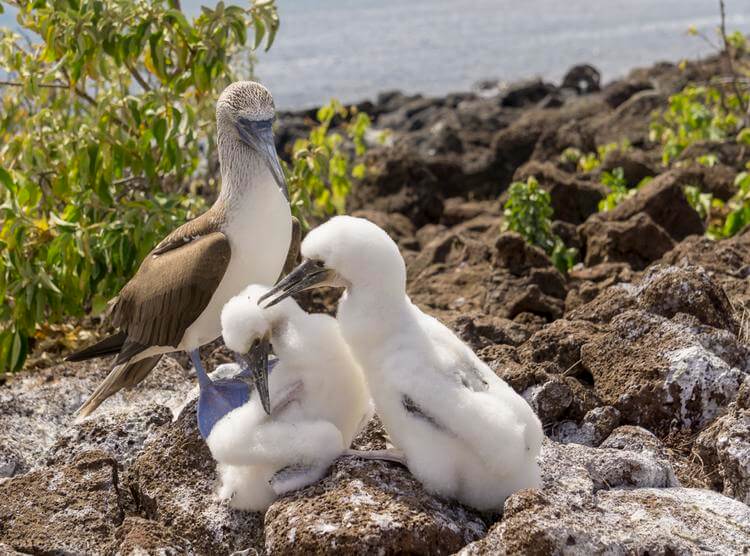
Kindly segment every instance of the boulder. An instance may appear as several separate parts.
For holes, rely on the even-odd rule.
[[[555,219],[575,224],[579,224],[598,211],[598,204],[607,195],[607,189],[598,183],[583,181],[559,169],[552,163],[533,160],[520,167],[513,176],[513,181],[523,181],[532,176],[537,179],[541,187],[550,193],[551,201]]]
[[[124,518],[123,508],[125,504],[118,487],[117,462],[105,453],[100,451],[81,452],[70,464],[61,464],[33,471],[0,483],[0,541],[20,552],[38,554],[102,554],[102,544],[113,534]]]
[[[750,378],[746,378],[738,394],[736,402],[730,406],[727,414],[719,418],[699,435],[693,448],[693,452],[698,455],[705,473],[713,480],[713,486],[728,496],[750,505]]]
[[[595,392],[604,402],[614,406],[621,412],[624,421],[646,427],[653,431],[666,432],[674,427],[691,430],[699,430],[725,411],[725,407],[735,398],[737,389],[746,376],[750,353],[747,348],[738,344],[736,337],[727,331],[710,328],[685,315],[670,319],[640,310],[628,310],[614,318],[606,331],[581,347],[581,364],[593,377]]]
[[[604,491],[582,504],[576,500],[554,500],[532,491],[522,491],[506,501],[505,519],[493,527],[485,538],[466,547],[460,552],[461,556],[492,554],[698,554],[703,553],[740,554],[750,550],[750,508],[741,503],[711,491],[687,488],[646,488],[634,490],[618,489]]]
[[[501,92],[500,102],[501,106],[519,108],[534,105],[556,90],[555,86],[549,83],[543,82],[540,78],[523,81],[509,85],[506,89]]]
[[[472,312],[467,314],[462,314],[446,323],[465,342],[469,344],[472,349],[478,350],[491,345],[505,344],[516,346],[523,344],[531,335],[529,328],[520,323],[508,319],[487,315],[477,312]]]
[[[0,472],[15,474],[43,465],[48,461],[68,461],[83,449],[104,449],[113,456],[130,461],[147,435],[168,417],[167,413],[178,409],[191,385],[189,372],[170,357],[163,357],[149,377],[131,391],[122,391],[106,400],[93,416],[80,424],[74,424],[74,413],[109,371],[108,364],[96,360],[75,364],[63,364],[33,372],[23,373],[11,379],[8,384],[0,389]],[[133,436],[124,436],[126,431],[134,432]],[[75,446],[80,441],[85,445]]]
[[[586,413],[580,424],[570,420],[562,421],[550,430],[550,439],[566,444],[571,443],[594,447],[606,440],[621,421],[621,414],[615,407],[603,405],[592,409]]]
[[[186,406],[175,421],[163,427],[145,445],[126,473],[124,482],[133,494],[138,515],[146,519],[157,522],[167,528],[172,538],[188,541],[197,553],[225,554],[248,549],[263,550],[263,518],[260,514],[235,510],[218,500],[214,492],[217,480],[215,464],[205,443],[197,430],[196,415],[196,402],[192,401]]]
[[[653,111],[664,109],[668,104],[668,95],[656,90],[649,89],[639,91],[620,104],[610,113],[606,113],[596,117],[591,123],[591,127],[594,133],[594,140],[597,145],[603,145],[627,140],[634,145],[643,145],[648,143],[650,128],[650,116]]]
[[[612,108],[616,108],[632,97],[632,96],[641,91],[648,90],[653,88],[652,84],[648,81],[635,79],[626,79],[613,82],[604,87],[602,93],[605,100]]]
[[[478,514],[457,504],[438,499],[425,492],[421,486],[405,469],[382,462],[367,462],[353,458],[341,458],[334,465],[330,474],[318,483],[279,499],[269,508],[265,518],[265,549],[267,554],[373,554],[451,554],[485,534],[486,526]]]
[[[460,552],[462,556],[492,554],[688,554],[708,552],[735,554],[750,549],[750,508],[736,501],[711,491],[679,487],[672,466],[658,440],[646,431],[632,427],[621,427],[613,432],[613,442],[605,441],[599,449],[545,441],[540,460],[544,487],[540,490],[521,490],[506,500],[502,519],[492,527],[484,538],[467,546]]]
[[[383,149],[371,153],[372,166],[366,177],[352,192],[347,201],[349,211],[361,209],[377,210],[386,213],[400,213],[406,216],[417,228],[429,223],[435,223],[439,220],[443,210],[442,196],[439,191],[438,180],[434,174],[415,152],[402,148]]]
[[[569,88],[575,90],[579,95],[588,94],[596,92],[600,90],[601,73],[596,68],[588,64],[576,65],[569,69],[562,80],[561,88]]]
[[[115,532],[109,553],[117,555],[150,554],[158,554],[168,556],[186,555],[191,556],[198,553],[187,539],[175,535],[168,526],[155,521],[149,520],[134,516],[128,516]]]
[[[646,213],[638,212],[624,220],[612,220],[596,215],[588,220],[581,226],[579,231],[585,242],[585,266],[593,266],[604,263],[626,263],[636,270],[642,269],[652,262],[657,260],[674,247],[675,243],[668,233]]]
[[[691,207],[686,198],[683,189],[687,185],[691,185],[682,171],[668,171],[656,177],[636,192],[636,194],[626,199],[611,211],[599,214],[595,217],[610,221],[625,221],[642,212],[647,214],[656,223],[668,233],[675,241],[679,241],[692,234],[704,234],[704,225],[698,213]]]

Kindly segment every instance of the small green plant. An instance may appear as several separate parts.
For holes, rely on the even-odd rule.
[[[598,207],[599,211],[609,211],[613,209],[625,199],[635,194],[636,189],[629,189],[624,174],[623,168],[617,167],[610,172],[604,171],[601,176],[601,183],[609,189],[608,195],[600,201]]]
[[[667,110],[653,117],[650,127],[650,140],[663,144],[662,160],[665,165],[669,165],[690,145],[701,140],[722,141],[739,137],[744,138],[749,135],[742,126],[744,114],[742,110],[750,100],[750,92],[746,91],[737,93],[722,90],[715,86],[704,86],[688,85],[681,92],[671,96]],[[706,157],[701,163],[711,164],[712,160]]]
[[[625,152],[631,148],[630,142],[626,139],[618,143],[614,142],[599,146],[596,152],[583,153],[580,149],[573,147],[568,147],[561,153],[560,158],[561,162],[568,164],[575,164],[578,170],[582,172],[590,172],[599,168],[608,154],[614,151],[619,150]]]
[[[712,193],[704,193],[697,185],[689,185],[684,187],[684,193],[687,200],[691,206],[700,216],[702,220],[707,221],[711,214],[711,209],[714,204],[714,199]]]
[[[708,236],[714,239],[721,239],[731,237],[735,235],[746,227],[750,222],[750,170],[746,170],[737,174],[734,184],[737,188],[735,195],[723,206],[726,213],[726,217],[723,222],[716,225],[709,226],[707,233]],[[715,199],[712,205],[720,208],[723,204],[717,203]]]
[[[305,227],[309,227],[308,217],[321,218],[333,214],[342,214],[345,210],[346,199],[351,190],[353,180],[363,178],[366,171],[364,163],[360,162],[355,164],[352,156],[344,147],[344,136],[340,133],[329,130],[333,121],[337,116],[346,122],[343,127],[345,135],[354,144],[354,156],[361,158],[367,149],[363,137],[372,123],[368,115],[353,108],[347,110],[338,100],[331,100],[328,104],[320,108],[317,113],[318,125],[311,130],[308,138],[298,140],[294,143],[291,164],[286,169],[293,211]]]
[[[535,177],[531,176],[524,182],[514,182],[510,185],[508,198],[504,205],[504,228],[519,233],[527,242],[543,249],[550,257],[553,263],[561,272],[565,273],[576,263],[577,255],[577,249],[566,247],[562,239],[552,232],[552,223],[553,211],[550,194],[540,187]]]

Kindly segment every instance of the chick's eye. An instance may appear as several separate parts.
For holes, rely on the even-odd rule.
[[[320,260],[315,260],[314,264],[319,268],[323,268],[324,266],[324,262]]]

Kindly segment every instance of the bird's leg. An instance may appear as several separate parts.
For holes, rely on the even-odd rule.
[[[194,367],[196,372],[199,385],[201,389],[212,384],[212,382],[205,370],[200,359],[199,351],[200,350],[196,349],[189,352],[189,355]]]
[[[269,484],[274,492],[279,496],[295,490],[303,488],[321,479],[326,473],[328,468],[328,464],[313,465],[299,464],[291,464],[277,471],[270,480]]]
[[[362,459],[394,462],[402,465],[406,467],[407,465],[406,455],[400,450],[396,449],[374,450],[365,450],[347,449],[341,454],[344,456],[352,456]]]

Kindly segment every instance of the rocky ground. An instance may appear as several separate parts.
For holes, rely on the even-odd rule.
[[[96,417],[74,424],[70,415],[107,372],[103,363],[64,364],[15,376],[0,391],[0,554],[32,553],[103,554],[306,554],[310,553],[521,554],[741,554],[750,552],[750,351],[746,310],[750,308],[750,231],[716,243],[703,237],[704,222],[685,200],[683,185],[696,185],[722,199],[731,197],[733,177],[748,159],[737,145],[702,143],[690,148],[679,168],[662,167],[659,148],[648,141],[649,116],[688,81],[703,81],[720,71],[717,60],[677,66],[664,64],[635,72],[601,89],[596,73],[575,67],[562,86],[536,81],[431,99],[389,93],[359,107],[372,115],[378,127],[392,129],[391,145],[370,152],[371,175],[354,191],[350,211],[379,223],[397,240],[409,267],[409,292],[416,303],[448,324],[535,408],[548,434],[541,457],[545,487],[512,495],[500,513],[482,514],[426,493],[405,469],[393,464],[339,459],[323,481],[275,502],[265,515],[233,511],[214,498],[215,467],[196,429],[193,381],[185,359],[165,358],[140,389],[109,400]],[[581,251],[582,264],[563,276],[540,249],[527,245],[519,235],[502,231],[502,194],[511,181],[534,175],[550,193],[555,211],[554,231]],[[597,213],[597,203],[606,193],[599,172],[621,166],[631,187],[647,175],[655,178],[611,212]],[[583,174],[559,157],[568,146],[585,151],[627,138],[633,148],[609,155],[599,170]],[[285,114],[280,135],[282,147],[307,129],[306,114]],[[360,447],[383,447],[385,434],[375,420],[355,443]],[[690,161],[704,153],[715,153],[719,162],[709,169]],[[312,300],[316,306],[332,308],[330,296]]]

